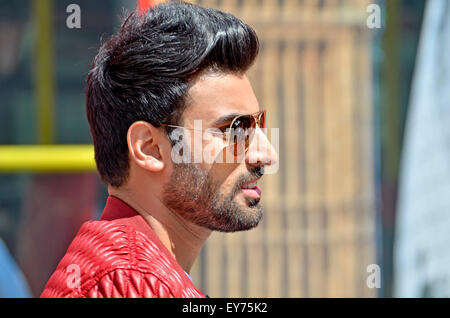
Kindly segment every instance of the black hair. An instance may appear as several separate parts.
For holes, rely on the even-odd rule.
[[[252,28],[231,14],[215,9],[202,7],[179,1],[152,6],[144,15],[134,12],[126,17],[119,31],[101,46],[87,77],[86,100],[86,111],[94,146],[96,164],[102,181],[116,187],[121,186],[127,179],[129,172],[129,162],[126,136],[129,126],[136,121],[143,120],[157,127],[164,123],[178,124],[186,105],[186,94],[195,77],[207,71],[244,74],[253,63],[258,53],[259,43],[256,33]]]

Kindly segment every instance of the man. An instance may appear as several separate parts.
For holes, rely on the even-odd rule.
[[[230,14],[185,3],[169,3],[156,6],[143,15],[133,14],[126,19],[120,31],[101,47],[87,78],[86,108],[95,150],[96,163],[102,180],[108,185],[109,197],[100,221],[85,222],[43,291],[41,297],[204,297],[203,293],[194,286],[188,274],[204,243],[212,231],[232,232],[250,229],[258,224],[262,215],[259,203],[261,192],[257,185],[265,166],[273,165],[277,160],[277,155],[261,129],[265,124],[265,112],[261,110],[245,73],[255,60],[259,46],[257,36],[253,29]]]

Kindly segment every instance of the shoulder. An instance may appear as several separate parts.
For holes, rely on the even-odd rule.
[[[171,267],[170,262],[157,245],[142,233],[129,226],[112,221],[91,221],[83,224],[54,273],[48,282],[41,297],[178,297],[181,293],[182,279],[178,273]]]

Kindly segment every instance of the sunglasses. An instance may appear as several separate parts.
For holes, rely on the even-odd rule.
[[[262,129],[266,127],[266,110],[255,113],[246,115],[238,115],[232,119],[229,126],[226,126],[220,131],[208,129],[199,131],[205,131],[215,135],[221,135],[226,143],[226,146],[233,146],[233,152],[235,156],[237,156],[248,149],[257,127]],[[186,127],[165,124],[161,124],[161,126],[193,130],[200,130]]]

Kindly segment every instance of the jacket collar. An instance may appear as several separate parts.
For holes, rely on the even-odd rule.
[[[183,279],[184,283],[191,282],[191,281],[187,274],[181,267],[166,247],[161,242],[151,227],[137,211],[129,205],[117,197],[110,195],[107,199],[106,205],[100,218],[103,221],[113,221],[117,223],[127,225],[144,234],[153,242],[157,245],[160,250],[165,254],[172,264],[172,265]]]
[[[106,204],[101,216],[100,220],[105,220],[110,221],[115,219],[131,217],[138,215],[138,213],[130,206],[120,199],[114,196],[108,196]]]

